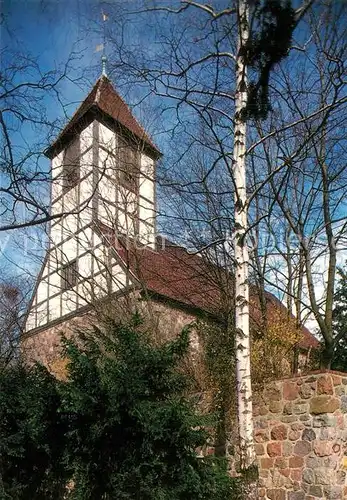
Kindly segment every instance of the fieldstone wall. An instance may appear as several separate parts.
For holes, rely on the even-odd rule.
[[[347,374],[330,372],[315,372],[308,375],[273,382],[265,388],[263,393],[254,406],[255,444],[259,465],[259,498],[273,500],[282,500],[347,499]]]
[[[80,315],[76,315],[33,332],[23,335],[21,341],[21,353],[24,359],[29,363],[38,361],[42,363],[53,373],[60,376],[60,372],[65,365],[62,361],[61,354],[61,336],[71,337],[77,330],[90,328],[96,321],[96,311],[92,309]],[[175,337],[182,331],[183,327],[193,322],[196,318],[191,312],[174,307],[167,303],[153,299],[140,301],[138,293],[132,296],[128,296],[126,304],[119,299],[114,303],[106,303],[107,315],[113,314],[117,318],[125,319],[127,315],[131,315],[131,311],[135,309],[140,310],[150,329],[159,341],[167,341]],[[192,330],[191,337],[192,354],[199,350],[199,340],[195,330]],[[104,312],[101,303],[98,313],[101,317]]]

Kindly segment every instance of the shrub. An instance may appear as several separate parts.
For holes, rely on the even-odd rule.
[[[79,334],[78,341],[64,340],[67,363],[67,379],[56,380],[42,367],[23,371],[19,384],[15,385],[13,400],[9,390],[4,392],[1,411],[11,413],[11,425],[1,426],[1,434],[5,436],[4,463],[11,456],[13,466],[5,471],[4,489],[8,495],[15,484],[18,492],[17,498],[28,498],[26,480],[32,474],[31,496],[38,498],[41,491],[46,491],[46,498],[69,498],[78,500],[99,499],[137,499],[141,500],[220,499],[237,498],[236,485],[227,474],[225,462],[212,456],[199,458],[195,450],[206,444],[207,434],[202,420],[187,397],[187,380],[178,368],[189,347],[189,332],[185,329],[175,341],[154,347],[139,326],[139,318],[135,317],[128,326],[109,322],[103,331],[97,328],[87,334]],[[17,427],[26,431],[25,435],[20,434],[19,445],[12,441],[18,435]],[[54,485],[67,485],[70,479],[70,486],[64,493]],[[24,464],[25,476],[20,473],[20,464]],[[23,411],[13,408],[15,400]],[[28,410],[23,408],[29,399]],[[6,375],[10,381],[13,372]]]

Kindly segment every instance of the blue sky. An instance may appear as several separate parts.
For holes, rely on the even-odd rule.
[[[7,0],[2,3],[3,22],[1,27],[0,38],[3,55],[1,64],[3,69],[19,62],[17,55],[28,56],[37,62],[39,70],[42,74],[52,71],[60,72],[73,52],[73,61],[69,63],[68,78],[59,83],[59,95],[60,103],[51,95],[44,96],[42,105],[45,109],[49,120],[61,119],[61,126],[71,116],[78,105],[88,92],[101,71],[100,54],[95,52],[95,46],[103,40],[95,31],[101,24],[101,16],[102,4],[95,2],[87,2],[80,0],[41,0]],[[38,242],[42,242],[42,228],[37,227],[33,230],[10,231],[1,234],[0,247],[0,268],[21,274],[27,270],[36,275],[42,255]],[[42,150],[46,145],[46,130],[42,129],[42,138],[37,128],[24,124],[12,136],[14,147],[21,155],[26,146],[35,148],[37,143]],[[16,83],[37,81],[39,74],[37,70],[24,69],[15,75]],[[39,160],[41,170],[49,171],[49,161],[42,154]],[[48,184],[42,190],[43,199],[48,197]],[[86,37],[89,20],[94,24]]]
[[[43,73],[60,67],[65,64],[72,50],[76,53],[74,61],[69,67],[69,77],[60,84],[59,90],[63,108],[47,95],[44,104],[51,119],[58,117],[62,118],[61,125],[70,116],[87,93],[101,72],[100,53],[95,53],[95,47],[102,42],[102,31],[101,10],[111,14],[107,28],[115,38],[120,36],[121,28],[117,22],[121,16],[123,7],[136,6],[136,1],[112,0],[109,4],[95,1],[67,0],[7,0],[1,4],[6,23],[1,32],[1,46],[10,48],[15,52],[30,52],[37,60]],[[156,37],[156,33],[174,35],[174,22],[165,22],[165,18],[145,20],[137,15],[126,29],[126,37],[155,64],[157,56],[164,56],[165,48]],[[40,230],[36,230],[25,236],[3,235],[2,245],[5,250],[7,259],[28,267],[34,274],[38,268],[39,254],[36,259],[31,255],[24,260],[23,250],[28,246],[31,251],[35,251],[35,234],[40,240]],[[134,112],[150,133],[167,129],[177,122],[175,110],[170,111],[168,100],[164,100],[166,108],[164,114],[157,113],[151,103],[152,97],[139,106],[134,108]],[[115,76],[117,72],[117,67],[113,76],[117,88],[129,104],[134,104],[141,93],[145,91],[136,80],[131,89],[126,80]],[[200,45],[195,43],[192,25],[197,11],[193,11],[183,19],[188,24],[191,45],[185,45],[182,51],[194,51],[206,49],[203,41]],[[153,137],[168,159],[170,155],[171,138],[170,133],[163,133]],[[182,128],[176,134],[176,139],[186,125],[191,127],[189,112],[181,109]],[[37,132],[27,128],[24,138],[30,143],[38,140]],[[227,65],[219,69],[225,75],[226,87],[230,85],[230,74]],[[293,59],[289,58],[284,65],[292,72]],[[230,127],[224,127],[226,136],[231,138]],[[199,85],[205,77],[209,81],[205,73],[198,77]],[[214,4],[222,4],[228,0],[216,0]],[[109,63],[114,64],[118,61],[116,55]],[[43,165],[49,166],[48,160],[42,159]],[[27,78],[28,74],[24,73],[17,78]],[[206,46],[211,42],[212,37],[207,37]],[[183,167],[188,171],[190,166],[186,162]],[[1,64],[10,62],[5,58]],[[305,29],[300,35],[305,38]],[[22,239],[18,245],[17,238]],[[206,66],[207,73],[210,67]]]
[[[122,8],[130,6],[121,0],[113,1],[111,6],[99,1],[69,0],[6,0],[2,3],[3,21],[0,34],[1,46],[4,50],[1,64],[4,69],[18,62],[18,55],[36,60],[40,73],[45,74],[53,70],[60,73],[73,53],[68,66],[68,78],[63,79],[58,86],[60,103],[49,93],[43,95],[42,105],[47,113],[48,122],[60,118],[59,126],[50,134],[52,138],[58,134],[59,127],[63,126],[87,94],[101,73],[101,52],[95,52],[96,46],[103,42],[103,26],[110,30],[111,22],[116,38],[119,34],[117,22]],[[15,273],[23,273],[26,269],[36,275],[43,252],[42,244],[45,240],[42,235],[43,228],[38,226],[33,229],[3,232],[0,241],[0,269],[4,267]],[[47,130],[23,123],[12,135],[13,149],[21,157],[24,150],[43,151],[47,145]],[[166,120],[151,111],[151,97],[147,102],[135,107],[134,112],[150,133],[154,131],[151,122],[157,130],[162,130],[158,123],[171,123],[167,118],[171,111],[165,111]],[[148,25],[138,18],[127,29],[127,36],[146,49],[148,55],[151,47],[151,34]],[[116,86],[130,106],[138,101],[142,90],[135,86],[127,87],[127,81],[122,82],[116,77]],[[39,71],[26,68],[15,75],[15,83],[35,81],[39,78]],[[50,165],[48,159],[41,154],[38,159],[41,171],[49,172]],[[41,185],[43,203],[48,204],[49,184]],[[103,25],[101,11],[112,13],[109,24]],[[164,146],[164,141],[159,137],[155,137],[158,147]],[[158,46],[152,45],[154,52],[158,52]]]
[[[25,2],[21,0],[4,0],[3,5],[3,15],[8,26],[3,28],[1,32],[1,46],[11,47],[15,50],[28,52],[36,58],[43,73],[57,68],[66,62],[72,50],[79,54],[79,60],[76,60],[75,64],[70,66],[70,78],[77,78],[84,69],[91,68],[90,76],[92,80],[93,69],[100,56],[94,53],[95,47],[98,42],[98,38],[91,31],[86,38],[84,29],[87,22],[87,16],[95,9],[96,3],[83,2],[79,0],[47,0],[29,0]],[[75,84],[66,83],[65,96],[72,103],[74,97],[80,100],[86,82]],[[95,21],[101,24],[101,20],[97,18],[97,9],[95,15]]]

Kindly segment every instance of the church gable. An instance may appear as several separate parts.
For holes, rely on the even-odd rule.
[[[27,332],[47,325],[66,316],[77,312],[84,308],[92,306],[97,301],[105,297],[134,286],[134,281],[131,275],[124,268],[116,257],[115,253],[90,225],[60,245],[54,246],[49,250],[44,264],[40,274],[27,318],[25,328]]]

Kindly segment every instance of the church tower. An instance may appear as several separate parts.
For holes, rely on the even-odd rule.
[[[25,328],[27,334],[32,334],[68,317],[72,316],[92,302],[109,294],[120,292],[130,286],[131,277],[110,250],[107,238],[132,240],[132,244],[154,248],[156,239],[155,165],[160,153],[106,76],[102,75],[97,81],[92,90],[55,141],[45,152],[52,163],[51,213],[52,217],[49,236],[49,246],[28,313]]]

